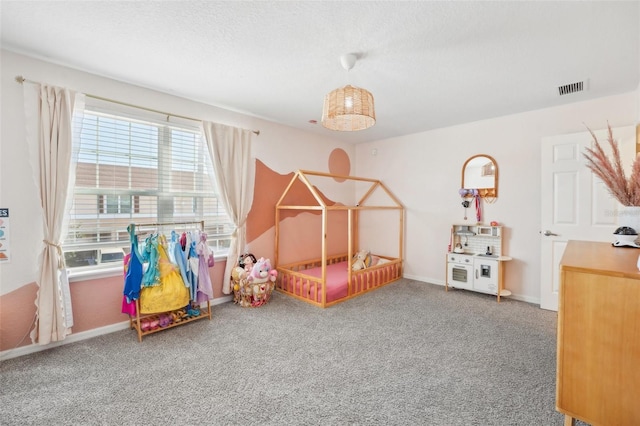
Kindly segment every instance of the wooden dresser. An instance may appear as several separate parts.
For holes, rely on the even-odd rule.
[[[561,276],[558,319],[556,409],[565,415],[565,425],[573,425],[576,418],[595,426],[640,425],[640,273],[637,266],[640,249],[612,247],[611,243],[579,241],[569,241],[562,258],[560,270]]]

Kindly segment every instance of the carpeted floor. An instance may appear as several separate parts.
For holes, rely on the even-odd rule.
[[[213,321],[202,320],[145,337],[140,344],[134,331],[125,330],[0,363],[0,424],[5,425],[120,425],[195,424],[236,425],[561,425],[564,417],[555,411],[556,313],[542,310],[537,306],[504,298],[499,305],[494,297],[460,290],[445,292],[444,287],[404,279],[383,288],[324,310],[275,292],[270,303],[259,308],[244,308],[228,303],[213,307]]]

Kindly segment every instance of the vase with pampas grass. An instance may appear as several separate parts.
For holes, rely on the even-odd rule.
[[[611,126],[607,122],[608,134],[607,139],[611,152],[611,159],[607,154],[592,130],[588,129],[592,136],[594,143],[593,148],[587,148],[585,153],[583,154],[587,161],[586,165],[604,184],[613,197],[624,207],[618,213],[618,224],[632,227],[636,232],[640,231],[640,158],[636,157],[632,165],[630,176],[627,176],[623,167],[618,144],[613,137]]]

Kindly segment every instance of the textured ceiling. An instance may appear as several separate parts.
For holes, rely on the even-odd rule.
[[[640,2],[547,1],[467,2],[246,1],[1,1],[1,48],[105,76],[356,143],[408,134],[452,125],[632,91],[638,87],[640,72]],[[358,132],[334,132],[309,123],[310,119],[320,121],[324,94],[347,83],[369,89],[375,97],[377,122],[373,128]],[[559,97],[557,86],[586,79],[586,91]],[[339,57],[345,53],[356,53],[361,57],[349,74],[341,67]]]

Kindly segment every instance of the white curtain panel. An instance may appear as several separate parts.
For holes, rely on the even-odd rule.
[[[223,279],[223,294],[231,294],[230,278],[232,269],[246,245],[246,219],[252,205],[254,185],[255,165],[251,153],[251,145],[252,131],[204,121],[202,125],[205,138],[213,166],[218,190],[223,204],[236,228],[232,236]]]
[[[39,187],[43,222],[43,244],[38,262],[36,309],[36,322],[31,334],[32,342],[43,345],[62,340],[71,332],[72,318],[68,278],[64,266],[64,259],[61,247],[65,214],[67,210],[68,193],[74,172],[72,166],[73,109],[76,93],[64,88],[35,84],[24,83],[24,94],[27,131],[27,142],[32,152],[34,176]]]

